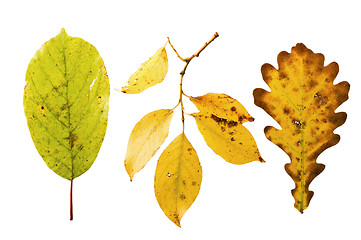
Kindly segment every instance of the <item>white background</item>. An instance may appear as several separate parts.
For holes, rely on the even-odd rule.
[[[1,108],[0,129],[0,239],[210,239],[330,239],[360,239],[361,191],[359,146],[360,130],[360,30],[361,16],[357,1],[210,1],[75,1],[14,1],[0,2],[0,65],[1,73],[0,104]],[[157,160],[161,152],[181,131],[180,111],[176,111],[171,124],[170,133],[164,145],[142,171],[130,182],[123,165],[129,135],[136,122],[149,111],[172,107],[178,102],[179,74],[183,65],[168,46],[169,72],[164,82],[137,95],[126,95],[113,90],[124,85],[130,75],[160,47],[164,45],[168,35],[182,57],[193,55],[216,31],[221,35],[199,57],[191,62],[184,78],[184,90],[188,95],[197,96],[212,92],[225,93],[239,100],[256,120],[245,124],[255,138],[266,164],[255,162],[240,166],[229,164],[207,147],[192,118],[186,117],[186,135],[196,150],[203,168],[203,180],[199,195],[182,220],[182,228],[176,227],[163,213],[159,207],[153,192],[153,180]],[[111,90],[109,120],[107,133],[97,159],[89,171],[74,180],[74,221],[69,221],[69,182],[48,169],[34,147],[27,126],[22,103],[26,69],[31,58],[44,42],[57,35],[63,26],[69,35],[82,38],[95,46],[104,60],[110,80]],[[342,136],[340,143],[324,152],[317,159],[327,167],[313,182],[310,187],[315,193],[308,208],[302,216],[293,206],[294,201],[291,195],[294,183],[284,170],[284,166],[289,160],[288,156],[264,137],[263,128],[268,125],[278,126],[276,122],[261,109],[253,104],[253,89],[259,87],[268,89],[261,76],[260,68],[263,63],[270,63],[277,67],[277,55],[281,50],[289,51],[299,41],[315,52],[324,53],[327,63],[337,61],[341,69],[335,82],[347,81],[351,84],[350,97],[337,111],[347,111],[348,117],[346,123],[335,131]],[[191,113],[196,109],[186,101],[186,112]]]

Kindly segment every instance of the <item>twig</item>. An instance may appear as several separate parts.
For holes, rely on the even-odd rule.
[[[182,119],[183,132],[184,134],[184,109],[182,96],[184,95],[189,98],[189,96],[184,93],[183,90],[183,78],[185,74],[187,68],[189,64],[194,57],[199,57],[200,53],[213,41],[220,35],[216,32],[210,40],[204,44],[200,50],[191,56],[185,59],[180,56],[174,47],[171,43],[169,37],[168,38],[168,42],[171,47],[178,57],[179,59],[186,63],[183,69],[180,73],[181,77],[180,82],[180,95],[178,105],[177,103],[176,108],[180,103],[181,107]]]

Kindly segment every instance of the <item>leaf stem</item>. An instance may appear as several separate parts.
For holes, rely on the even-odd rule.
[[[179,100],[178,104],[173,108],[176,108],[179,104],[181,105],[182,121],[183,130],[182,133],[184,133],[184,111],[183,98],[182,100],[183,95],[189,98],[191,98],[183,92],[183,79],[187,68],[189,64],[194,57],[199,57],[200,53],[213,41],[220,35],[216,32],[215,33],[210,40],[203,45],[198,52],[187,58],[182,58],[176,50],[170,41],[169,36],[168,38],[168,42],[171,47],[178,57],[179,59],[186,63],[183,69],[180,73],[181,77],[180,82],[180,93]]]
[[[184,91],[181,93],[188,98],[190,99],[192,97],[184,93]]]
[[[171,46],[174,52],[175,52],[179,59],[181,59],[184,63],[185,61],[178,53],[170,41],[169,37],[167,37],[169,45]]]
[[[73,218],[73,204],[72,193],[73,183],[73,179],[71,179],[70,194],[70,219],[72,222]]]

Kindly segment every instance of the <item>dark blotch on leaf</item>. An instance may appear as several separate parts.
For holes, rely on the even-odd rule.
[[[180,195],[180,200],[182,200],[182,201],[186,199],[186,196],[183,194]]]
[[[227,119],[222,118],[215,116],[217,115],[212,114],[211,117],[213,120],[220,124],[221,123],[226,124],[227,123]]]
[[[228,123],[228,127],[233,127],[238,125],[238,122],[234,121],[229,121]]]

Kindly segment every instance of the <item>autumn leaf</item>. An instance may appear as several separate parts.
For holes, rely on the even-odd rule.
[[[182,133],[171,142],[161,155],[157,164],[154,183],[155,193],[158,202],[165,215],[178,226],[180,227],[180,221],[186,211],[192,204],[196,198],[199,192],[202,179],[202,169],[196,152],[186,137],[184,133]]]
[[[24,108],[29,129],[36,148],[49,168],[61,177],[71,180],[81,175],[89,169],[96,158],[104,138],[107,126],[109,93],[109,81],[103,61],[95,47],[82,39],[68,36],[63,28],[56,37],[48,41],[36,52],[29,65],[26,75],[26,84],[24,92]]]
[[[190,97],[191,100],[201,112],[192,114],[196,121],[197,125],[207,144],[215,153],[219,155],[227,161],[234,164],[242,164],[254,161],[259,161],[264,162],[260,154],[254,139],[250,133],[242,124],[243,123],[249,121],[254,121],[254,118],[250,116],[241,103],[225,94],[208,93],[207,95],[196,97]]]
[[[242,104],[235,99],[225,94],[213,93],[207,93],[206,95],[195,97],[190,97],[190,99],[202,113],[210,116],[212,114],[220,118],[222,118],[242,124],[245,122],[253,122],[254,118],[251,116],[249,114]]]
[[[346,121],[346,116],[344,112],[335,113],[336,108],[348,99],[349,83],[343,82],[333,85],[334,80],[339,70],[338,64],[334,62],[324,67],[324,55],[314,53],[302,44],[297,44],[290,53],[282,52],[278,55],[278,70],[269,64],[264,64],[261,69],[263,78],[272,91],[268,92],[263,89],[254,89],[255,104],[263,109],[278,122],[282,129],[280,130],[270,126],[265,127],[265,136],[287,153],[292,162],[285,165],[286,172],[291,176],[295,183],[295,189],[291,190],[295,201],[294,207],[302,213],[308,206],[313,194],[309,189],[310,182],[323,171],[325,166],[316,162],[317,157],[326,149],[338,143],[341,137],[332,132]]]
[[[124,164],[127,172],[132,180],[135,173],[139,172],[155,154],[163,143],[168,135],[170,123],[173,115],[173,109],[162,109],[160,110],[154,111],[144,116],[135,126],[132,131],[129,139],[127,151]]]
[[[199,192],[202,178],[202,170],[196,152],[186,137],[184,133],[185,126],[183,96],[186,96],[183,91],[182,87],[183,79],[187,68],[192,59],[199,56],[202,51],[215,39],[219,36],[216,32],[211,39],[197,52],[188,58],[182,58],[175,49],[168,37],[168,43],[180,60],[184,62],[185,66],[181,72],[179,98],[177,103],[173,109],[166,109],[155,111],[146,115],[137,123],[132,132],[129,140],[125,163],[125,167],[131,179],[133,178],[134,174],[141,170],[158,150],[164,142],[167,136],[171,119],[173,115],[173,110],[180,106],[183,131],[164,151],[159,158],[156,170],[154,181],[155,194],[161,208],[168,218],[180,228],[180,221],[187,210],[195,200]],[[162,81],[165,76],[167,67],[166,54],[164,49],[160,49],[155,55],[138,70],[137,76],[150,74],[153,70],[155,63],[164,50],[165,57],[158,64],[160,69],[166,66],[163,77],[158,81],[152,83],[153,85]],[[237,116],[236,121],[243,122],[247,120],[253,121],[253,118],[234,101],[229,101],[239,108],[234,114],[244,114]],[[134,85],[141,83],[142,87],[136,86],[129,86],[122,90],[127,90],[131,88],[136,92],[140,92],[150,86],[146,84],[146,80],[138,78]],[[245,117],[245,119],[240,119],[240,116]],[[132,85],[135,82],[128,82]],[[144,68],[149,70],[144,72]],[[233,119],[233,114],[229,119]],[[132,76],[131,79],[136,77]]]
[[[121,91],[125,93],[132,94],[138,93],[142,92],[148,88],[162,82],[166,76],[168,69],[168,62],[167,55],[165,47],[163,47],[158,49],[156,53],[146,62],[141,65],[135,73],[131,75],[127,83],[129,85],[122,87]]]

